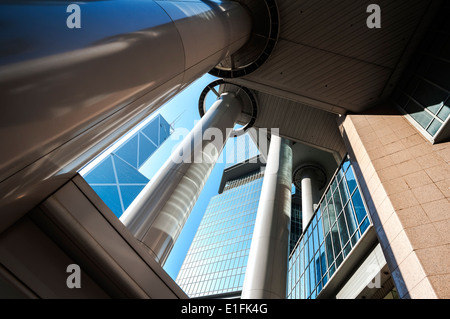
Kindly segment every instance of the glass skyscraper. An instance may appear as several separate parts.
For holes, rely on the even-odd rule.
[[[158,114],[133,133],[124,141],[120,142],[102,155],[94,166],[88,166],[83,170],[79,172],[110,209],[114,212],[117,217],[120,217],[149,181],[139,170],[149,158],[170,135],[172,131],[170,124],[160,115]]]
[[[206,296],[211,297],[228,294],[232,297],[239,297],[242,288],[258,205],[263,179],[263,172],[258,169],[243,176],[227,182],[223,193],[212,198],[207,208],[200,225],[176,280],[182,289],[191,297],[197,297]]]

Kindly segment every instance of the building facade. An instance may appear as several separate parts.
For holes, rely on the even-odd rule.
[[[97,164],[86,167],[80,173],[87,182],[114,213],[119,218],[150,180],[139,171],[139,170],[150,157],[172,133],[172,129],[169,123],[159,113],[130,136],[101,155],[100,162],[97,158]]]
[[[258,169],[236,179],[228,181],[222,193],[213,197],[210,201],[188,252],[176,280],[182,289],[191,297],[213,297],[218,296],[239,297],[241,292],[244,279],[253,230],[261,189],[264,174]]]

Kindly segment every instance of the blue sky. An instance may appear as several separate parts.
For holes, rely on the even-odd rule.
[[[197,80],[170,101],[164,105],[157,111],[170,123],[174,122],[174,127],[175,131],[149,159],[139,171],[150,179],[168,158],[177,144],[181,142],[184,133],[191,130],[200,118],[198,111],[198,101],[201,91],[211,82],[217,78],[207,74]],[[167,273],[174,279],[175,279],[183,262],[199,224],[202,218],[211,197],[217,194],[218,189],[225,163],[219,160],[211,174],[176,243],[171,253],[164,266]],[[214,102],[208,95],[207,104]]]

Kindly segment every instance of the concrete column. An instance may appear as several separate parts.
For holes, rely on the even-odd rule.
[[[120,218],[137,239],[147,246],[157,261],[163,264],[168,256],[191,211],[233,128],[242,111],[242,104],[240,99],[236,97],[234,93],[223,93],[220,97],[206,113],[154,177]]]
[[[291,142],[278,136],[272,135],[262,189],[246,271],[242,294],[242,299],[273,299],[286,297],[286,287],[291,206],[292,170],[292,155]]]

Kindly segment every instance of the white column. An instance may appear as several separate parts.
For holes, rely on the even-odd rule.
[[[239,99],[235,97],[234,93],[223,93],[197,124],[190,133],[180,144],[177,149],[121,217],[121,220],[139,241],[143,243],[160,263],[164,263],[170,252],[209,176],[242,110],[242,104]]]
[[[292,151],[291,142],[278,136],[272,135],[261,194],[245,276],[242,294],[242,299],[266,299],[285,298],[287,276],[291,205],[292,173]]]
[[[302,210],[302,228],[304,232],[310,221],[314,215],[315,209],[320,199],[319,193],[320,189],[324,187],[326,182],[326,175],[324,170],[318,164],[312,163],[306,163],[301,166],[295,170],[294,177],[294,182],[296,186],[300,188],[301,192]]]
[[[316,178],[315,173],[313,169],[304,169],[301,174],[301,187],[302,209],[302,227],[305,232],[306,227],[314,214],[314,200],[317,196],[317,191],[318,193]]]

